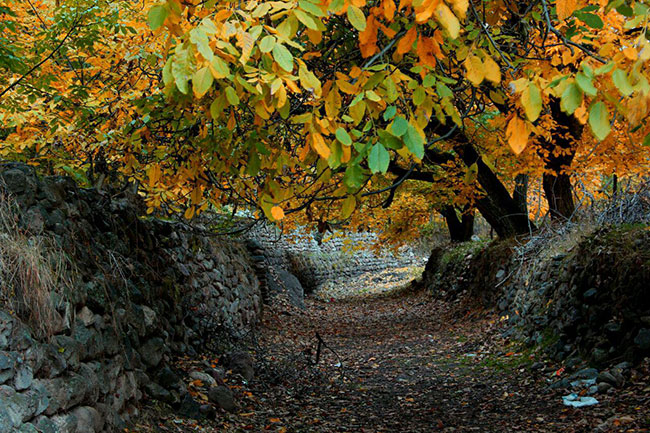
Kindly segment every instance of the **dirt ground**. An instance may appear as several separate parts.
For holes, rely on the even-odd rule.
[[[230,375],[226,381],[237,397],[238,409],[232,414],[219,409],[214,420],[193,421],[180,418],[159,406],[145,407],[143,422],[135,431],[186,432],[365,432],[560,432],[650,431],[650,387],[647,363],[632,371],[623,387],[595,396],[600,403],[591,407],[571,408],[563,405],[562,398],[569,390],[549,390],[549,384],[571,374],[560,365],[547,362],[541,353],[502,338],[503,324],[500,319],[480,309],[433,300],[425,293],[402,293],[375,295],[330,301],[308,299],[304,310],[279,305],[266,312],[259,334],[250,344],[256,359],[256,378],[248,383]]]

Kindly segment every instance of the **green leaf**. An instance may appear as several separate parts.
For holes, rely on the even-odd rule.
[[[260,42],[259,47],[261,52],[263,53],[267,53],[272,51],[276,43],[276,39],[274,36],[268,35],[267,34]]]
[[[372,148],[368,156],[368,163],[370,170],[374,173],[386,173],[390,162],[390,154],[384,147],[381,143],[376,143]]]
[[[541,93],[539,89],[533,82],[529,82],[528,87],[523,90],[521,97],[521,101],[525,111],[527,118],[532,122],[538,119],[542,109],[542,98]]]
[[[349,5],[347,11],[347,16],[349,21],[355,29],[362,33],[366,28],[366,18],[362,11],[358,7],[353,5]]]
[[[163,5],[155,5],[148,11],[147,21],[152,30],[155,30],[162,26],[169,13],[168,9]]]
[[[193,55],[190,50],[179,46],[175,52],[171,70],[177,87],[181,93],[188,94],[189,90],[188,81],[192,78],[193,62]]]
[[[231,74],[228,64],[221,58],[219,56],[215,56],[211,62],[213,76],[217,79],[226,78],[230,78]]]
[[[357,164],[352,164],[352,163],[347,166],[344,176],[344,181],[345,185],[352,189],[356,189],[362,186],[365,180],[362,168]]]
[[[581,89],[574,83],[570,83],[565,89],[561,96],[561,101],[560,105],[562,110],[563,111],[568,114],[573,114],[582,102],[583,94]]]
[[[283,69],[288,72],[292,72],[293,68],[293,56],[289,50],[283,45],[277,42],[272,49],[273,56],[275,60],[279,65]]]
[[[194,93],[197,98],[201,98],[208,91],[212,85],[213,81],[213,77],[210,70],[207,66],[198,70],[194,75],[192,79],[193,89]]]
[[[597,96],[597,89],[593,86],[591,78],[582,73],[578,73],[575,78],[576,82],[582,91],[587,94],[591,96]]]
[[[650,134],[648,134],[645,138],[643,142],[643,146],[650,146]]]
[[[451,89],[445,84],[439,81],[436,84],[436,88],[438,95],[442,98],[449,98],[453,97],[453,93]]]
[[[383,117],[384,121],[387,121],[391,119],[395,116],[396,112],[396,107],[394,106],[390,106],[388,107],[387,107],[383,114]]]
[[[214,100],[210,107],[210,112],[212,119],[218,119],[227,105],[227,101],[224,95],[222,93],[219,97]]]
[[[345,0],[333,0],[330,4],[328,10],[329,11],[335,13],[339,13],[337,12],[341,11],[345,4]]]
[[[597,75],[601,75],[609,72],[615,67],[616,63],[614,62],[608,62],[608,63],[596,69],[594,72]]]
[[[404,145],[402,141],[389,132],[381,129],[377,130],[380,141],[385,147],[396,150],[401,149]]]
[[[321,17],[325,15],[322,10],[318,5],[319,1],[317,0],[315,3],[308,0],[299,0],[299,7],[305,11],[308,12],[317,17]]]
[[[426,93],[423,87],[419,86],[413,93],[412,97],[413,103],[417,106],[421,105],[424,101],[426,97]]]
[[[603,28],[604,24],[601,18],[597,15],[590,13],[576,11],[573,15],[582,21],[588,26],[592,28],[599,29]]]
[[[347,131],[343,128],[339,127],[335,132],[335,135],[338,140],[343,144],[347,146],[349,146],[352,144],[352,140],[350,136]]]
[[[629,81],[626,73],[620,69],[616,69],[612,75],[612,79],[615,85],[620,92],[624,96],[628,96],[632,94],[634,90]]]
[[[230,86],[228,86],[225,90],[226,97],[228,102],[232,105],[235,106],[239,104],[240,102],[239,96],[237,94],[234,88]]]
[[[315,20],[313,16],[310,14],[296,8],[293,12],[298,20],[302,23],[308,28],[312,30],[318,30],[318,25]]]
[[[609,119],[609,114],[606,105],[602,102],[598,102],[593,104],[590,110],[589,117],[589,123],[594,135],[597,139],[602,141],[607,137],[611,130]]]
[[[411,153],[419,159],[422,159],[424,155],[424,140],[418,132],[412,125],[408,125],[407,131],[403,138],[404,142]]]
[[[341,215],[342,219],[346,219],[349,218],[355,209],[356,205],[356,200],[354,196],[350,194],[343,202],[341,211]]]
[[[404,118],[401,116],[397,116],[394,120],[392,124],[391,129],[392,132],[395,136],[400,137],[404,135],[406,133],[409,126],[408,121]]]

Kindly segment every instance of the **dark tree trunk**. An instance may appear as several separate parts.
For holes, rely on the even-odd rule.
[[[570,177],[566,174],[547,174],[543,174],[543,187],[548,204],[551,217],[554,220],[565,220],[570,218],[573,214],[575,210],[572,187]]]
[[[582,133],[584,127],[573,115],[569,115],[561,111],[559,99],[553,99],[550,105],[551,113],[557,125],[551,132],[551,140],[542,142],[542,147],[547,155],[544,155],[546,172],[543,176],[543,186],[552,220],[567,220],[575,213],[575,207],[570,176],[567,172],[574,158],[577,147],[576,143]]]
[[[529,215],[528,214],[527,198],[528,192],[529,176],[525,174],[518,174],[515,179],[515,187],[513,193],[513,198],[517,203],[523,214]]]
[[[446,221],[450,236],[452,242],[465,242],[470,240],[473,234],[474,224],[474,212],[468,209],[462,213],[461,219],[458,216],[456,210],[453,206],[446,206],[439,212],[442,214]]]
[[[476,201],[476,207],[489,224],[493,227],[498,236],[505,237],[520,235],[536,230],[534,223],[529,219],[527,213],[523,212],[517,201],[513,199],[505,186],[491,169],[484,162],[474,147],[467,141],[455,148],[467,166],[476,163],[478,168],[478,181],[486,194]]]

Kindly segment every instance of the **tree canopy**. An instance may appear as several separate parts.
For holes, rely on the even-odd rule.
[[[0,2],[0,70],[0,112],[3,155],[52,165],[76,174],[83,167],[95,179],[105,161],[109,174],[137,183],[145,194],[150,211],[162,207],[190,218],[209,207],[256,210],[274,222],[294,218],[304,222],[351,221],[360,226],[375,217],[408,227],[410,215],[424,215],[434,209],[452,220],[476,208],[501,236],[521,233],[535,228],[524,200],[517,199],[516,180],[540,176],[551,216],[568,219],[575,208],[573,181],[597,189],[604,175],[642,173],[648,168],[650,92],[650,7],[643,1],[399,0],[177,1],[130,3],[98,0],[56,1]],[[417,211],[383,210],[396,200],[417,205]]]

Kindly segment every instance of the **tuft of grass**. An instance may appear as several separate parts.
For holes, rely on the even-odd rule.
[[[65,302],[66,295],[73,286],[74,274],[72,263],[64,252],[52,239],[45,235],[29,233],[20,227],[19,222],[20,211],[14,200],[0,190],[0,307],[7,310],[29,324],[39,337],[49,337],[62,327],[64,320],[56,310]]]

